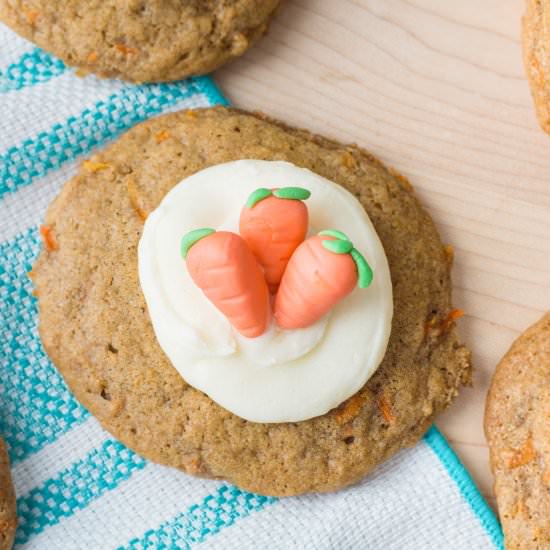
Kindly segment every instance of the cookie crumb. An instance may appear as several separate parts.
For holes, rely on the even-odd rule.
[[[349,169],[354,170],[357,168],[357,162],[353,155],[348,151],[345,151],[342,155],[341,159],[342,163],[345,167]]]
[[[442,320],[438,320],[436,316],[434,316],[427,321],[425,327],[425,332],[427,337],[438,337],[444,335],[458,319],[464,316],[465,312],[461,309],[454,309]]]
[[[412,193],[415,191],[413,186],[406,177],[405,177],[401,174],[395,169],[390,167],[389,169],[388,167],[388,172],[399,180],[399,182],[404,189],[409,192]]]
[[[234,56],[239,56],[243,54],[248,48],[249,43],[247,38],[242,32],[237,32],[232,36],[231,53]]]
[[[184,457],[182,460],[184,468],[187,473],[192,475],[196,475],[200,473],[202,468],[202,464],[200,458],[196,457],[190,458]]]

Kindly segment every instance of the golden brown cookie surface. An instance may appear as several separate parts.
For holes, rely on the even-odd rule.
[[[550,549],[550,314],[546,314],[543,318],[520,336],[498,364],[487,399],[485,417],[485,429],[490,448],[491,467],[495,478],[495,491],[507,549],[536,550]]]
[[[541,126],[546,132],[550,133],[550,0],[526,0],[527,9],[523,20],[523,47],[524,61],[538,118]]]
[[[16,507],[15,496],[11,478],[9,461],[6,447],[4,442],[0,437],[0,550],[10,550],[12,547],[17,523],[16,516]]]
[[[417,441],[431,423],[435,414],[445,408],[470,376],[469,352],[459,344],[453,325],[449,260],[431,219],[420,206],[406,180],[394,174],[366,152],[258,116],[234,110],[219,108],[168,114],[139,125],[88,162],[49,208],[46,220],[48,249],[38,259],[33,276],[39,296],[40,331],[45,347],[78,399],[120,440],[148,458],[199,475],[228,479],[241,487],[264,494],[283,495],[333,490],[359,479],[398,450]],[[381,367],[358,394],[326,415],[299,423],[259,424],[239,419],[184,382],[161,351],[152,330],[137,275],[137,245],[143,228],[143,219],[181,179],[207,166],[242,158],[284,160],[309,169],[344,186],[357,197],[369,213],[388,256],[394,290],[394,318],[388,350]]]
[[[264,34],[268,22],[281,0],[65,0],[61,3],[47,0],[0,0],[0,20],[39,46],[55,54],[68,64],[107,77],[115,77],[137,82],[174,81],[193,75],[208,73],[230,59],[244,53],[252,43]]]

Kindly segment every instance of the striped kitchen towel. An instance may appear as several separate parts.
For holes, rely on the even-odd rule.
[[[444,438],[434,427],[415,448],[400,453],[357,486],[331,494],[275,499],[244,492],[224,482],[196,479],[145,460],[108,435],[71,394],[42,349],[37,333],[37,307],[27,275],[41,246],[37,230],[49,202],[76,171],[81,160],[141,120],[167,111],[226,102],[209,77],[195,78],[177,83],[139,86],[87,77],[79,78],[61,62],[0,26],[0,432],[8,443],[17,498],[18,524],[16,548],[59,549],[159,549],[200,547],[226,549],[345,549],[349,548],[392,549],[474,549],[502,548],[502,535],[496,519]]]

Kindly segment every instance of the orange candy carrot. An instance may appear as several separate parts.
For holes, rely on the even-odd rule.
[[[278,325],[284,329],[304,328],[313,324],[350,293],[358,283],[360,288],[365,288],[371,283],[373,275],[370,266],[345,235],[339,231],[327,230],[306,240],[298,247],[290,259],[284,274],[275,300],[274,313]]]
[[[239,332],[246,337],[253,338],[262,335],[267,328],[269,320],[269,292],[261,269],[245,241],[238,234],[222,231],[217,233],[212,229],[198,229],[187,234],[182,238],[181,252],[186,261],[188,270],[193,280],[215,307],[222,312]]]
[[[297,187],[289,187],[273,190],[262,188],[258,189],[252,193],[241,213],[239,232],[249,246],[264,270],[267,283],[271,292],[275,294],[288,262],[295,249],[304,241],[308,227],[308,211],[306,206],[302,201],[310,197],[309,190]]]

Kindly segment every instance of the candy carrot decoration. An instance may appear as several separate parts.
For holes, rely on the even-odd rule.
[[[267,283],[271,292],[276,292],[288,262],[295,249],[304,241],[308,228],[308,211],[306,206],[302,201],[309,198],[310,194],[308,190],[298,187],[287,187],[273,190],[262,188],[258,189],[252,193],[241,213],[240,222],[240,233],[249,246],[264,270]]]
[[[241,334],[250,338],[258,337],[266,330],[269,320],[269,294],[262,271],[245,241],[238,234],[222,231],[217,233],[212,229],[205,228],[192,231],[183,237],[181,243],[181,254],[186,260],[188,270],[193,280],[217,309],[221,311]]]
[[[304,328],[313,324],[350,293],[358,283],[359,288],[366,288],[372,282],[373,274],[370,267],[362,255],[354,248],[352,243],[345,234],[334,230],[326,230],[304,241],[296,250],[290,259],[284,274],[275,300],[274,313],[278,325],[284,329]]]

